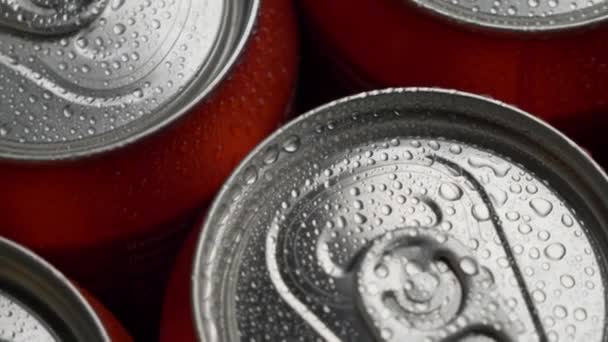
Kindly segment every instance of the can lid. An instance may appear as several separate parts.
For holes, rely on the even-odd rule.
[[[110,341],[108,335],[94,311],[80,294],[61,273],[32,252],[8,240],[0,238],[0,341],[13,341],[17,342],[34,341],[54,342],[101,341]]]
[[[193,301],[198,331],[203,341],[235,341],[264,336],[269,340],[288,340],[475,341],[504,341],[605,340],[606,306],[605,288],[608,221],[608,179],[598,166],[571,141],[539,120],[512,107],[474,95],[435,89],[390,89],[353,96],[316,109],[286,125],[254,150],[227,182],[211,208],[200,239],[193,271]]]
[[[206,0],[202,1],[98,0],[87,2],[76,0],[63,1],[23,0],[0,5],[0,10],[8,13],[0,22],[0,158],[27,160],[53,160],[88,156],[128,144],[160,129],[181,116],[208,95],[226,75],[240,55],[253,28],[260,0]]]
[[[608,16],[608,6],[604,1],[588,0],[574,0],[570,1],[558,0],[490,0],[486,1],[464,0],[404,0],[415,4],[436,14],[461,22],[490,29],[510,31],[522,31],[533,32],[563,30],[592,24],[605,20]]]
[[[27,2],[22,1],[4,1],[0,3],[0,12],[3,14],[0,18],[0,25],[8,28],[40,35],[51,35],[67,33],[77,30],[88,24],[97,17],[103,11],[109,0],[97,0],[84,2],[80,0],[33,0]]]

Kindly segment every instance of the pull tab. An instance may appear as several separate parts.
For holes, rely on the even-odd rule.
[[[416,228],[405,228],[389,232],[376,239],[363,257],[356,275],[357,303],[362,314],[378,340],[423,342],[434,341],[480,341],[513,342],[518,340],[515,325],[503,309],[503,301],[494,284],[494,278],[487,268],[480,266],[465,246],[453,237],[432,229]]]
[[[65,34],[75,31],[89,24],[101,14],[109,1],[110,0],[0,0],[0,25],[5,27],[24,32],[47,36]]]

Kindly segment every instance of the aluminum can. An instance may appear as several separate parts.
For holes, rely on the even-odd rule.
[[[606,245],[608,241],[608,178],[590,157],[558,131],[527,113],[494,100],[457,91],[423,88],[379,90],[350,97],[320,107],[289,123],[256,148],[229,179],[211,208],[202,230],[194,261],[192,285],[194,320],[199,338],[203,341],[507,341],[606,341]]]
[[[132,340],[116,319],[95,299],[73,285],[59,271],[35,254],[21,246],[4,238],[0,238],[0,341],[21,342],[34,341],[39,342],[80,341],[103,342],[107,341],[128,342]]]
[[[132,326],[132,319],[153,312],[158,315],[166,272],[186,231],[191,213],[210,200],[237,162],[284,119],[294,90],[297,62],[297,38],[292,2],[287,0],[86,0],[27,0],[19,1],[0,1],[0,124],[0,234],[32,248],[91,291]],[[139,307],[143,313],[125,314]],[[149,330],[150,320],[145,320],[143,330]]]
[[[608,85],[608,45],[605,39],[608,29],[605,20],[608,9],[602,1],[520,0],[497,1],[387,0],[348,0],[325,1],[303,0],[299,2],[310,35],[312,55],[324,61],[326,65],[312,84],[312,91],[316,90],[314,84],[327,81],[328,75],[333,74],[337,88],[352,90],[366,90],[391,86],[419,86],[442,87],[487,95],[517,106],[552,123],[606,159],[601,137],[608,126],[608,99],[603,91]],[[318,68],[318,64],[305,74],[312,75]]]

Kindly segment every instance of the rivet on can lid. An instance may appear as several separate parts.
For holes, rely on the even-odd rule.
[[[420,227],[392,230],[376,239],[366,251],[357,273],[357,286],[359,309],[378,339],[384,341],[418,341],[439,340],[447,335],[446,331],[468,331],[468,335],[474,333],[490,339],[517,341],[517,330],[510,328],[511,324],[507,311],[495,304],[501,300],[501,295],[495,292],[494,279],[490,270],[479,266],[473,255],[466,246],[453,237],[430,227]],[[399,312],[386,313],[376,309],[387,305],[399,308]],[[402,320],[405,318],[398,314],[404,312],[410,328],[404,329]],[[495,310],[486,310],[493,305],[497,306]]]
[[[122,146],[160,129],[181,116],[208,95],[229,71],[242,51],[254,25],[259,4],[259,0],[171,0],[161,1],[139,0],[97,0],[85,5],[83,1],[59,1],[37,0],[32,4],[28,1],[1,5],[10,10],[0,24],[0,157],[24,160],[51,160],[87,156]],[[38,12],[67,20],[47,22],[49,36],[41,36],[39,31],[47,29],[40,26]]]
[[[475,1],[469,0],[401,0],[407,2],[412,2],[436,14],[464,23],[489,29],[512,31],[553,31],[583,26],[605,20],[608,16],[608,5],[605,1],[571,0],[490,0]]]
[[[600,247],[608,243],[607,176],[565,137],[530,116],[504,104],[468,94],[430,89],[396,89],[362,94],[326,105],[295,120],[260,145],[233,174],[214,204],[203,229],[194,268],[193,291],[198,330],[203,341],[233,341],[262,335],[273,341],[294,338],[331,340],[434,341],[452,340],[481,341],[537,341],[570,340],[603,341],[606,312],[605,283],[606,260]],[[297,137],[298,147],[288,152],[278,151],[270,161],[266,153]]]

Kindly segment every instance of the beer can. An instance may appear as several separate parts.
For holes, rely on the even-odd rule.
[[[524,0],[519,1],[419,0],[347,0],[325,1],[304,0],[299,2],[312,42],[312,54],[325,61],[324,71],[315,78],[316,82],[327,81],[329,73],[333,75],[335,87],[343,89],[341,93],[392,86],[419,86],[442,87],[487,95],[517,106],[552,123],[591,148],[606,160],[601,138],[608,125],[605,113],[608,109],[608,100],[604,90],[608,85],[608,44],[605,39],[608,29],[605,20],[608,14],[608,9],[602,1]]]
[[[159,311],[165,276],[190,225],[192,213],[209,201],[241,158],[285,119],[294,90],[297,62],[297,35],[292,3],[288,0],[130,0],[53,1],[23,0],[0,3],[0,177],[0,233],[38,252],[71,277],[89,289],[132,327],[132,320]],[[149,331],[150,320],[144,320],[143,329]]]
[[[192,291],[195,327],[201,341],[527,341],[606,341],[606,245],[608,241],[608,178],[592,159],[564,135],[527,113],[494,100],[457,91],[426,88],[407,88],[375,91],[342,99],[311,111],[276,132],[250,154],[224,186],[210,210],[201,234],[193,266]]]
[[[34,341],[39,342],[80,341],[103,342],[107,341],[128,342],[132,340],[115,318],[97,301],[89,295],[80,291],[73,285],[56,269],[38,256],[21,246],[4,238],[0,238],[0,340],[14,342]]]

